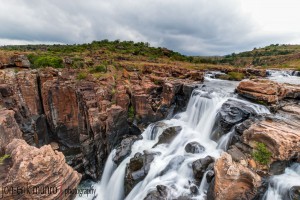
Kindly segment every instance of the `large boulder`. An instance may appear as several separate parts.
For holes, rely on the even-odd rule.
[[[215,176],[214,183],[210,187],[208,194],[208,199],[222,200],[245,199],[250,200],[255,196],[257,188],[261,185],[261,178],[257,174],[246,167],[238,163],[233,162],[231,157],[228,153],[223,153],[220,158],[217,159],[214,166]]]
[[[233,126],[242,122],[248,119],[249,118],[257,115],[254,109],[244,102],[236,100],[227,100],[222,106],[217,116],[216,122],[214,126],[213,132],[211,136],[211,138],[215,140],[216,141],[223,135],[227,133],[231,130]]]
[[[249,99],[259,102],[263,102],[269,104],[274,104],[281,100],[285,98],[299,99],[300,97],[300,85],[282,84],[270,80],[262,79],[255,79],[253,80],[247,80],[240,82],[240,83],[237,88],[237,92],[242,96]]]
[[[6,199],[74,199],[76,194],[68,192],[76,189],[81,179],[81,175],[66,164],[64,155],[60,152],[53,150],[50,145],[43,146],[39,149],[28,145],[24,140],[14,139],[6,148],[6,154],[10,155],[12,160],[12,164],[2,184],[2,188],[27,188],[26,192],[16,193],[2,193],[5,200]],[[51,192],[42,192],[46,187],[51,188]]]
[[[269,151],[271,152],[274,160],[289,160],[295,156],[299,156],[300,148],[300,124],[298,125],[286,122],[287,121],[272,119],[267,119],[269,120],[264,120],[257,123],[252,124],[248,129],[244,131],[242,138],[244,143],[254,148],[256,147],[257,143],[264,143]]]

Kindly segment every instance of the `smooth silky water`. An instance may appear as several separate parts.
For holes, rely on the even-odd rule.
[[[209,155],[217,159],[223,151],[226,150],[227,146],[233,132],[231,131],[220,138],[218,142],[211,140],[210,137],[217,114],[223,103],[230,99],[245,102],[258,113],[256,114],[269,113],[269,110],[264,106],[255,104],[239,99],[235,96],[234,91],[239,82],[214,79],[206,77],[204,84],[199,85],[199,88],[194,90],[192,94],[185,112],[175,115],[171,120],[162,120],[168,127],[175,126],[181,126],[182,130],[170,144],[161,144],[151,148],[158,142],[158,138],[165,128],[156,128],[153,134],[153,124],[149,125],[142,134],[143,140],[136,141],[132,147],[132,153],[125,159],[121,163],[118,167],[111,161],[116,151],[112,151],[107,160],[102,178],[100,182],[93,184],[96,191],[96,196],[87,198],[81,198],[77,197],[77,199],[121,200],[143,200],[149,192],[156,189],[156,185],[164,185],[172,188],[171,193],[172,198],[190,194],[189,186],[193,179],[193,174],[191,166],[192,162],[200,158],[203,158]],[[142,152],[145,150],[152,152],[160,152],[155,157],[151,164],[149,172],[143,181],[138,183],[126,197],[124,195],[124,178],[126,165],[137,152]],[[205,152],[198,154],[193,154],[185,152],[186,143],[196,141],[205,147]],[[162,175],[160,173],[168,165],[171,160],[178,156],[182,156],[185,158],[183,163],[177,168],[171,169]],[[205,200],[208,187],[205,175],[198,187],[200,194],[192,199]]]

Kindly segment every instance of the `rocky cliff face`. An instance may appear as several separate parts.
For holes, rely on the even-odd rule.
[[[97,77],[90,75],[82,81],[77,78],[79,71],[68,69],[57,70],[50,68],[39,70],[28,70],[17,72],[7,69],[0,71],[0,105],[14,112],[14,117],[22,133],[22,137],[28,144],[40,147],[50,143],[66,156],[67,163],[87,178],[98,180],[101,176],[106,159],[110,151],[119,144],[121,140],[128,135],[140,134],[140,132],[132,122],[146,125],[151,122],[159,120],[183,109],[186,105],[193,89],[199,81],[203,80],[203,73],[185,70],[184,72],[177,71],[175,76],[181,78],[173,78],[169,68],[155,69],[150,68],[142,72],[134,71],[116,71],[114,76]]]

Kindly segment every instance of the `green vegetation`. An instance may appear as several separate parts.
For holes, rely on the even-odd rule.
[[[257,142],[256,145],[256,146],[253,153],[252,154],[253,157],[255,161],[256,161],[261,164],[266,165],[270,162],[270,159],[272,155],[273,154],[269,151],[264,143]]]
[[[85,72],[79,72],[77,76],[77,80],[82,80],[87,78],[88,74]]]
[[[238,72],[229,72],[228,74],[220,75],[220,77],[218,78],[225,80],[230,80],[241,81],[243,78],[244,80],[245,74]]]
[[[133,120],[135,115],[134,114],[134,109],[132,105],[128,108],[128,118],[131,120]]]
[[[10,155],[6,154],[0,157],[0,164],[3,164],[3,161],[8,158],[10,158]]]
[[[63,61],[60,57],[56,56],[46,55],[39,55],[29,54],[28,57],[29,60],[32,65],[32,68],[41,68],[45,67],[62,68],[63,66]]]
[[[98,65],[94,67],[89,71],[92,73],[103,73],[107,72],[107,66],[103,65]]]

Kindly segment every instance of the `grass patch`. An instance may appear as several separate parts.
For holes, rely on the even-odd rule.
[[[245,75],[243,73],[237,72],[230,72],[228,73],[229,79],[229,80],[233,80],[240,81],[243,79],[244,79]]]
[[[252,154],[253,157],[255,161],[256,161],[261,164],[266,165],[270,162],[270,160],[272,153],[269,151],[264,143],[257,142],[256,145],[256,146],[253,153]]]

